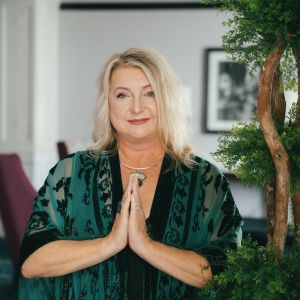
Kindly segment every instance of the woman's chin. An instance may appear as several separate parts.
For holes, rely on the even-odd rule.
[[[133,143],[152,142],[158,139],[159,139],[158,134],[153,133],[149,133],[136,131],[129,134],[124,137],[126,139],[132,143]]]

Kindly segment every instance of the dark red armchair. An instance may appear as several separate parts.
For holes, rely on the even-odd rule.
[[[20,158],[17,154],[0,154],[0,212],[6,238],[7,245],[10,252],[13,263],[17,267],[19,257],[19,253],[26,225],[31,213],[33,206],[33,201],[36,195],[36,192],[31,183],[24,172]]]

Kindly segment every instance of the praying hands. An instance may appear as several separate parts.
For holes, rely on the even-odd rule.
[[[147,232],[147,228],[146,224],[145,215],[143,211],[140,199],[140,194],[138,180],[137,176],[130,176],[127,188],[123,195],[122,201],[120,202],[119,211],[116,216],[114,224],[111,233],[109,234],[109,238],[116,243],[116,247],[120,252],[128,244],[133,251],[140,255],[143,251],[143,248],[147,247],[147,243],[152,242]]]

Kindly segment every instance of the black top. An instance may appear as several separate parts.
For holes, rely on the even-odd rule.
[[[163,235],[167,220],[174,188],[175,176],[174,168],[171,168],[171,160],[166,154],[163,160],[157,185],[149,217],[146,221],[150,237],[155,240],[161,240]],[[144,299],[143,293],[148,294],[148,289],[151,289],[155,300],[155,295],[156,287],[150,285],[156,282],[157,274],[157,270],[145,261],[142,259],[127,246],[120,254],[119,257],[122,261],[122,265],[128,270],[127,291],[128,300],[135,300]],[[123,193],[119,157],[117,154],[109,158],[112,166],[112,175],[114,186],[113,190],[116,191],[115,197],[118,198],[113,200],[114,203],[121,201]],[[150,282],[150,284],[143,291],[143,282]],[[145,279],[150,275],[150,280]],[[161,198],[157,198],[159,194]]]

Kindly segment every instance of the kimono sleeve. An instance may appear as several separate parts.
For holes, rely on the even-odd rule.
[[[63,238],[68,206],[68,201],[71,196],[70,189],[72,162],[72,158],[66,158],[58,163],[56,166],[51,169],[42,187],[40,188],[34,201],[33,211],[28,221],[24,236],[20,254],[19,266],[21,266],[26,259],[30,255],[39,248],[50,242],[58,240]]]
[[[212,176],[213,179],[206,189],[204,202],[203,204],[204,216],[202,225],[203,233],[202,245],[194,249],[193,250],[203,256],[206,257],[210,264],[214,276],[224,270],[226,262],[226,251],[229,249],[235,249],[241,244],[242,234],[242,228],[243,222],[235,203],[227,179],[220,173],[215,176]]]

